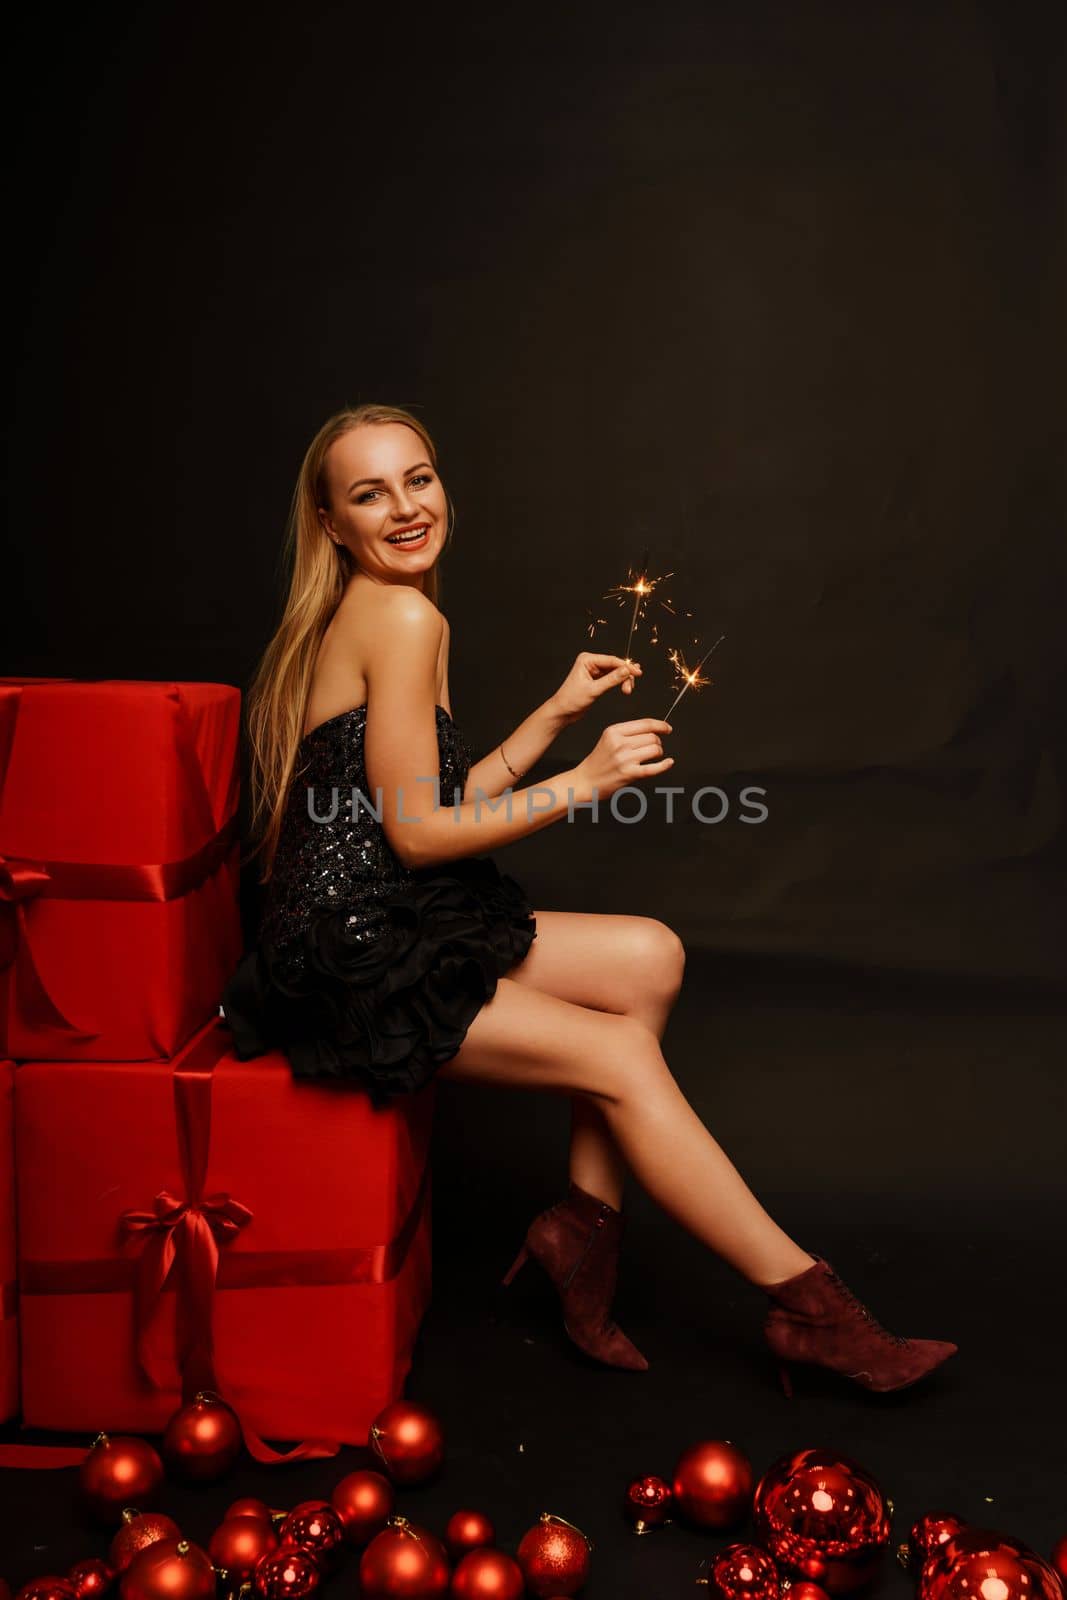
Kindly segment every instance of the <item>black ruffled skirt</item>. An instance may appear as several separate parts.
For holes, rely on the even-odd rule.
[[[381,935],[371,940],[356,938],[346,926],[347,910],[321,916],[304,932],[298,963],[280,956],[265,942],[246,956],[225,990],[222,1009],[233,1032],[235,1054],[243,1061],[277,1048],[287,1055],[295,1077],[355,1084],[369,1092],[376,1106],[386,1104],[394,1094],[418,1090],[459,1050],[478,1011],[496,992],[498,978],[526,956],[537,932],[532,909],[520,886],[488,857],[473,857],[416,872],[415,879],[381,903],[387,920]]]

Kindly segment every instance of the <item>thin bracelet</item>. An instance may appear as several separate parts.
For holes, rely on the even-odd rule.
[[[504,753],[504,751],[502,743],[499,747],[500,753],[506,767],[513,777],[517,779],[522,775],[516,772],[510,765]]]

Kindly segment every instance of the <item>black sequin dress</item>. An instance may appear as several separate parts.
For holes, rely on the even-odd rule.
[[[498,978],[526,956],[537,932],[532,909],[522,889],[487,856],[461,858],[419,869],[406,868],[390,847],[380,820],[380,798],[369,789],[364,760],[365,705],[337,714],[311,731],[301,743],[254,948],[244,959],[224,991],[223,1010],[242,1061],[279,1047],[288,1056],[294,1076],[351,1083],[368,1090],[376,1105],[425,1085],[438,1066],[456,1055],[478,1010],[495,994]],[[471,764],[471,752],[448,712],[436,706],[441,807],[460,799]],[[409,814],[434,803],[432,784],[420,784],[419,803],[405,800]]]

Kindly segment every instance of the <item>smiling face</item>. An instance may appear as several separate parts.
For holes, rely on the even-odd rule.
[[[323,466],[328,502],[319,508],[320,521],[328,537],[347,548],[362,574],[380,583],[407,583],[422,589],[423,575],[432,569],[446,542],[448,509],[444,488],[419,435],[403,423],[374,423],[353,427],[330,447]]]

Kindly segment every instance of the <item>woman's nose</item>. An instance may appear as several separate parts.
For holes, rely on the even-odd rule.
[[[403,518],[411,517],[418,508],[413,496],[405,485],[400,485],[394,496],[394,511]]]

